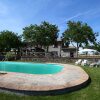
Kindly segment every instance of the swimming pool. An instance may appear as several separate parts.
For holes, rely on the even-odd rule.
[[[59,72],[63,69],[63,66],[56,64],[51,64],[37,63],[31,63],[17,62],[0,62],[0,71],[15,72],[21,73],[34,74],[55,74]]]

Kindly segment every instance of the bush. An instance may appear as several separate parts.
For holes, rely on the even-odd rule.
[[[7,52],[5,56],[5,59],[9,61],[14,60],[15,60],[15,54],[14,56],[12,52]]]

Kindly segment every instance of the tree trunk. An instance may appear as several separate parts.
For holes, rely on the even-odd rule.
[[[47,53],[49,48],[47,45]]]
[[[77,44],[77,57],[78,59],[78,54],[79,46],[77,42]]]

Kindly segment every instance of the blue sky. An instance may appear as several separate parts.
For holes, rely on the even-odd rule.
[[[93,28],[94,32],[99,32],[100,35],[100,0],[0,0],[0,31],[8,29],[9,30],[16,32],[20,34],[22,34],[22,28],[31,24],[40,24],[42,20],[43,21],[47,21],[53,24],[57,24],[60,30],[60,35],[67,27],[66,23],[67,23],[68,20],[72,20],[77,21],[79,20],[87,23]],[[100,40],[100,36],[99,35],[98,40]]]

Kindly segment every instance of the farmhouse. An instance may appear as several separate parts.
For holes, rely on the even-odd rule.
[[[69,46],[64,45],[64,44],[61,40],[57,40],[57,43],[53,45],[50,45],[48,48],[48,53],[52,54],[53,57],[76,57],[77,55],[77,49],[75,47]],[[29,45],[32,43],[26,43],[25,47],[22,48],[22,53],[25,55],[33,55],[34,53],[38,53],[38,55],[40,51],[40,53],[43,52],[41,53],[45,52],[46,54],[46,48],[44,47],[43,46],[41,50],[41,47],[38,47],[38,48],[32,45]]]

